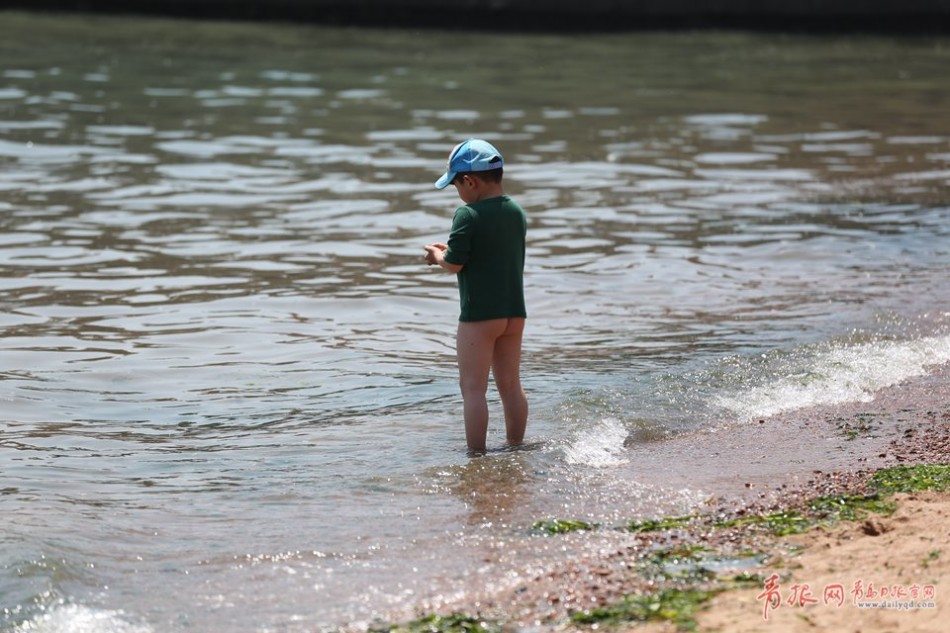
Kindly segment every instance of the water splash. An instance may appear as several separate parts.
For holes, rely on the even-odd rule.
[[[95,609],[79,605],[62,604],[18,625],[12,633],[153,633],[153,629],[144,625],[130,623],[123,611]]]
[[[792,374],[772,380],[762,385],[716,397],[712,400],[719,407],[735,414],[743,421],[771,416],[788,411],[819,405],[828,405],[849,402],[869,402],[877,391],[913,377],[927,374],[927,367],[950,362],[950,336],[933,336],[904,341],[879,341],[847,346],[833,346],[818,352]]]
[[[617,418],[608,417],[601,420],[593,426],[579,431],[563,449],[565,462],[572,465],[579,465],[595,467],[603,467],[616,466],[626,462],[623,456],[624,444],[629,432]]]

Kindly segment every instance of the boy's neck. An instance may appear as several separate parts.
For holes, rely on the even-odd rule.
[[[490,183],[482,181],[482,187],[479,187],[476,198],[473,202],[477,202],[488,199],[505,195],[503,187],[501,183]]]

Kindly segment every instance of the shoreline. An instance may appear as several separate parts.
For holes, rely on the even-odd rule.
[[[861,632],[884,631],[911,622],[918,631],[938,631],[943,581],[950,578],[950,491],[882,492],[874,488],[873,473],[893,473],[911,465],[950,464],[950,365],[944,365],[927,374],[878,391],[869,402],[821,406],[710,433],[716,445],[705,468],[727,460],[747,459],[750,446],[762,451],[762,437],[798,438],[831,437],[842,439],[845,450],[833,449],[833,468],[808,468],[808,463],[776,477],[775,466],[799,463],[794,454],[775,464],[766,459],[758,468],[745,468],[740,477],[725,476],[703,509],[687,517],[660,517],[641,531],[588,529],[581,523],[550,536],[576,555],[521,575],[521,580],[493,590],[489,580],[460,600],[417,604],[417,621],[371,626],[371,631],[536,631],[609,630],[676,631],[698,626],[700,631],[756,631],[841,630],[846,622],[861,621]],[[858,581],[887,584],[899,606],[870,608],[847,604],[837,608],[820,603],[788,606],[802,599],[802,586],[847,585],[849,592]],[[777,573],[784,608],[774,609],[764,623],[762,594],[772,573]],[[935,590],[934,608],[905,609],[911,587],[926,587]],[[636,609],[652,599],[652,609],[671,616],[660,622],[639,622]],[[676,449],[676,437],[657,451],[656,463],[667,460]],[[681,600],[672,606],[661,603],[660,598]]]

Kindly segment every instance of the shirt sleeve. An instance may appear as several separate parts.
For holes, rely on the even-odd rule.
[[[452,227],[447,244],[448,248],[444,256],[445,261],[457,265],[464,265],[468,262],[471,251],[471,244],[475,219],[472,211],[467,205],[457,209],[454,216]]]

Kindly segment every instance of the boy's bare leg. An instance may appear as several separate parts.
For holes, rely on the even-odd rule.
[[[459,323],[457,338],[457,351],[461,388],[463,400],[467,444],[471,451],[481,452],[485,450],[489,415],[486,395],[490,369],[493,374],[504,407],[507,439],[510,444],[517,445],[523,441],[528,415],[528,405],[520,380],[520,364],[522,340],[525,318],[512,318]]]
[[[492,371],[504,408],[507,440],[510,445],[520,445],[524,438],[528,414],[528,403],[520,381],[520,367],[523,331],[525,324],[525,318],[512,318],[507,320],[507,326],[504,332],[496,339],[492,364]]]
[[[457,355],[461,390],[463,399],[464,417],[467,445],[470,451],[481,452],[485,450],[489,415],[486,394],[496,339],[504,333],[509,319],[496,319],[484,321],[459,322],[457,334]]]

